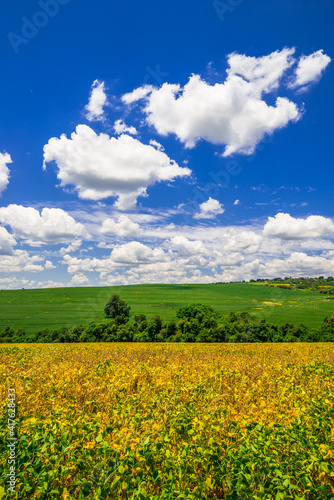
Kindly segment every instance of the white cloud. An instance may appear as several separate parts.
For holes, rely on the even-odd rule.
[[[267,275],[272,277],[275,276],[289,275],[294,276],[315,276],[321,274],[330,275],[333,271],[333,259],[329,259],[321,255],[317,256],[308,255],[303,252],[294,252],[286,259],[275,259],[264,266],[264,271]]]
[[[175,260],[163,262],[151,263],[144,265],[140,265],[134,268],[128,269],[126,273],[128,284],[144,282],[145,283],[183,283],[187,275],[194,275],[197,273],[197,269],[196,265],[192,264],[191,261],[193,257],[187,258],[182,258]]]
[[[114,124],[114,130],[117,135],[119,135],[123,133],[128,133],[132,135],[136,135],[139,133],[138,132],[135,127],[132,126],[128,127],[123,121],[119,119]]]
[[[295,72],[295,77],[294,81],[289,85],[293,88],[298,87],[302,87],[306,86],[311,83],[319,80],[328,64],[331,62],[331,58],[322,52],[324,50],[320,50],[315,52],[308,56],[302,56],[299,60],[298,65]]]
[[[311,238],[324,237],[334,232],[334,224],[331,219],[320,216],[310,216],[305,219],[291,217],[288,213],[279,213],[274,217],[269,217],[267,222],[264,227],[263,236],[295,240]]]
[[[10,206],[0,208],[0,222],[11,227],[15,237],[23,239],[29,244],[33,246],[39,246],[45,244],[51,244],[64,243],[84,234],[84,226],[76,221],[63,210],[54,208],[43,208],[41,212],[31,207],[24,207],[20,205],[11,204]]]
[[[7,166],[8,164],[12,163],[12,161],[11,156],[7,153],[1,153],[0,151],[0,197],[2,193],[5,189],[6,189],[9,182],[9,170]]]
[[[166,255],[162,249],[156,248],[152,249],[146,245],[136,241],[131,242],[123,245],[119,245],[115,246],[111,253],[110,257],[113,262],[117,263],[128,264],[132,265],[137,263],[148,262],[154,262],[164,260],[166,259]]]
[[[5,277],[0,277],[0,289],[7,289],[32,288],[36,287],[36,281],[34,280],[29,280],[24,278],[20,278],[14,275],[12,275],[12,276],[4,278]]]
[[[59,254],[62,256],[68,253],[74,252],[78,250],[80,247],[82,243],[82,240],[79,239],[74,241],[71,244],[66,247],[64,247],[59,250]]]
[[[122,101],[126,104],[130,104],[139,100],[145,97],[152,91],[153,87],[154,86],[148,85],[144,85],[146,86],[140,87],[138,88],[129,93],[123,95],[122,97]]]
[[[132,241],[119,245],[105,245],[111,248],[104,256],[97,258],[94,253],[95,245],[85,249],[86,258],[66,254],[62,260],[70,274],[76,276],[64,286],[77,286],[93,284],[107,284],[158,283],[196,283],[218,281],[226,281],[287,275],[301,276],[332,275],[334,262],[334,244],[330,234],[334,229],[333,221],[325,217],[313,216],[303,219],[296,219],[287,214],[278,214],[266,223],[255,223],[236,226],[202,225],[188,226],[163,223],[164,219],[140,221],[140,227],[136,234],[137,241]],[[60,265],[49,255],[59,256],[59,251],[52,254],[48,251],[35,255],[22,250],[17,250],[10,248],[16,243],[14,237],[3,228],[0,232],[0,247],[2,240],[6,242],[7,248],[0,260],[0,271],[8,277],[20,272],[42,272],[46,274]],[[6,283],[0,280],[0,287],[11,288],[30,287],[52,286],[52,281],[27,281],[25,285],[17,280]],[[111,212],[113,222],[111,232],[121,233],[122,220],[125,229],[128,223],[124,217],[133,223],[132,216]],[[98,241],[103,219],[102,212],[93,215],[96,219],[91,228]],[[82,220],[78,212],[74,212],[76,219]],[[75,240],[77,250],[80,240]],[[279,246],[276,238],[280,238]]]
[[[115,245],[109,257],[102,259],[95,258],[79,259],[65,254],[63,263],[68,266],[68,272],[72,273],[93,271],[104,272],[110,272],[118,268],[124,267],[126,268],[136,266],[142,264],[148,264],[154,262],[163,262],[169,258],[167,254],[160,248],[156,248],[152,249],[148,246],[136,241],[132,241],[123,245]]]
[[[241,265],[227,269],[223,268],[221,274],[217,273],[215,276],[217,281],[248,280],[254,278],[273,278],[277,276],[307,276],[332,275],[333,267],[333,259],[323,255],[316,256],[308,255],[302,252],[293,252],[286,258],[273,258],[267,259],[263,256],[245,262]]]
[[[226,252],[242,252],[243,255],[253,254],[259,251],[262,240],[261,235],[244,227],[231,229],[226,235],[226,239],[221,248]]]
[[[8,289],[8,290],[24,288],[26,289],[37,288],[50,288],[65,287],[64,283],[60,282],[56,282],[51,280],[43,281],[39,281],[22,278],[13,275],[10,277],[4,278],[0,277],[0,288],[3,289]]]
[[[107,102],[107,97],[105,93],[105,86],[104,82],[100,82],[99,80],[95,80],[92,85],[91,90],[89,101],[88,105],[85,106],[86,114],[86,118],[90,121],[98,121],[104,119],[104,112],[103,108]]]
[[[300,114],[296,104],[283,97],[277,97],[275,105],[268,105],[263,98],[265,94],[276,91],[285,72],[294,62],[293,55],[294,49],[285,49],[259,58],[236,54],[229,54],[228,59],[229,69],[225,82],[211,85],[206,82],[198,75],[193,74],[184,88],[179,84],[163,84],[159,89],[147,86],[136,89],[133,93],[123,96],[123,101],[128,104],[145,97],[146,103],[144,110],[147,116],[146,120],[148,124],[154,126],[158,133],[164,136],[173,133],[189,148],[193,148],[199,140],[203,139],[215,145],[225,145],[224,157],[235,153],[252,154],[260,141],[266,136],[294,121],[298,120]]]
[[[44,266],[46,270],[55,269],[56,267],[57,266],[53,265],[52,261],[48,260],[47,261],[46,259],[45,264]]]
[[[177,250],[180,255],[184,257],[185,256],[189,256],[203,254],[207,254],[208,251],[202,241],[198,240],[190,240],[180,235],[172,237],[171,242],[172,248]]]
[[[0,226],[0,255],[12,255],[13,251],[12,246],[16,245],[16,242],[13,236],[4,228]]]
[[[126,237],[135,235],[139,229],[139,224],[135,223],[125,215],[121,215],[117,222],[112,219],[106,219],[103,223],[101,230],[100,228],[100,233],[108,235],[116,235],[122,237]]]
[[[259,57],[257,58],[235,53],[230,54],[228,57],[228,62],[230,67],[228,71],[229,76],[233,76],[237,75],[242,77],[246,81],[251,82],[253,87],[261,94],[263,92],[267,93],[278,88],[281,79],[285,71],[293,65],[294,61],[293,55],[296,49],[285,48],[281,51],[276,51],[266,56]]]
[[[234,202],[234,205],[239,205],[240,204],[240,200],[236,199]]]
[[[145,196],[148,187],[162,181],[171,181],[178,177],[188,176],[191,172],[189,168],[181,168],[164,153],[128,135],[122,135],[116,138],[103,134],[98,135],[89,127],[85,125],[78,125],[75,132],[71,134],[71,140],[63,134],[60,139],[53,137],[44,148],[44,169],[47,162],[56,161],[58,168],[58,177],[61,182],[61,186],[73,185],[78,192],[79,197],[83,199],[99,200],[109,197],[119,197],[115,205],[122,210],[133,209],[139,196]]]
[[[333,242],[328,239],[324,239],[316,238],[318,239],[313,239],[297,240],[299,249],[304,251],[321,250],[323,251],[328,250],[334,250],[334,242]]]
[[[216,200],[209,197],[208,201],[204,202],[200,205],[200,212],[194,215],[195,220],[196,219],[214,219],[216,216],[225,212],[225,210],[221,204]]]
[[[71,274],[100,273],[100,285],[144,283],[194,283],[218,281],[227,281],[257,278],[273,277],[281,275],[313,276],[321,274],[332,275],[334,259],[333,242],[329,240],[309,238],[299,239],[281,239],[278,246],[276,238],[266,237],[263,233],[263,225],[258,224],[237,226],[198,226],[154,225],[142,223],[136,237],[142,240],[114,246],[109,255],[102,258],[93,257],[81,258],[65,255],[63,262]],[[104,248],[112,246],[106,244]]]
[[[43,271],[45,268],[41,265],[36,263],[43,261],[43,257],[37,256],[30,256],[28,252],[23,250],[17,250],[11,255],[6,255],[1,257],[0,262],[0,273],[32,272],[36,272]]]
[[[89,279],[82,273],[78,273],[80,274],[76,274],[72,277],[71,282],[72,285],[81,285],[89,283]]]
[[[151,145],[157,148],[158,150],[163,151],[164,151],[164,147],[158,142],[154,140],[150,140],[149,143]]]

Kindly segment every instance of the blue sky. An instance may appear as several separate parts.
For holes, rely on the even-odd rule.
[[[279,276],[334,275],[334,235],[332,136],[333,96],[333,3],[329,1],[265,1],[231,0],[225,1],[97,2],[70,0],[11,1],[0,8],[0,47],[3,71],[0,96],[0,288],[105,285],[158,282],[184,283],[226,281]]]

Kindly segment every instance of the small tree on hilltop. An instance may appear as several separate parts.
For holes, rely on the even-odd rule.
[[[121,300],[119,295],[113,294],[109,299],[104,309],[104,311],[107,317],[115,319],[116,323],[121,324],[126,323],[130,315],[130,307],[125,301]]]

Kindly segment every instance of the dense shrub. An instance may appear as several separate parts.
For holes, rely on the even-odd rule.
[[[330,342],[334,342],[334,315],[332,315],[330,319],[326,318],[320,328],[320,337],[323,338],[323,341]]]

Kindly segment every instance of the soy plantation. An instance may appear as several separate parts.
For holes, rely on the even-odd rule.
[[[56,344],[2,345],[0,351],[1,405],[1,471],[0,498],[35,499],[118,499],[122,500],[199,499],[310,500],[334,498],[334,363],[333,344],[196,344],[101,343],[72,345]],[[16,494],[8,493],[4,478],[8,471],[7,454],[7,390],[15,387],[17,408],[16,431]]]

